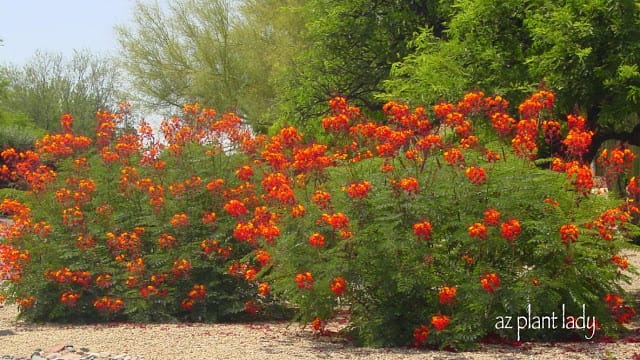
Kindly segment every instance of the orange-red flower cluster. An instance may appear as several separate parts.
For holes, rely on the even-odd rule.
[[[489,273],[487,274],[483,275],[480,280],[480,285],[481,283],[482,288],[488,292],[492,293],[501,286],[500,279],[497,273]]]
[[[337,230],[346,229],[349,224],[349,218],[343,213],[339,212],[337,213],[329,214],[323,213],[321,216],[321,221],[327,225],[331,225],[333,229]]]
[[[322,235],[318,233],[312,233],[314,234],[310,235],[308,241],[311,246],[318,247],[324,247],[325,245],[325,237]]]
[[[400,181],[395,182],[394,185],[403,190],[408,194],[416,194],[419,190],[419,184],[417,179],[413,177],[409,177],[401,179],[400,180]]]
[[[562,225],[559,230],[561,237],[562,242],[566,244],[572,243],[577,241],[578,235],[578,227],[573,224],[565,224],[567,225]]]
[[[429,329],[426,325],[422,325],[420,326],[415,328],[413,332],[413,345],[418,347],[423,345],[426,341],[428,337],[429,333]]]
[[[606,305],[611,313],[616,319],[619,324],[629,323],[630,319],[636,314],[636,310],[632,306],[624,305],[624,300],[621,296],[607,293],[604,298]]]
[[[538,118],[543,110],[550,111],[553,107],[555,96],[553,92],[545,90],[540,90],[532,95],[521,104],[519,105],[518,109],[520,113],[522,118],[534,119]]]
[[[69,268],[65,267],[58,270],[49,270],[45,272],[44,276],[49,280],[54,281],[60,283],[72,283],[80,285],[86,288],[90,285],[92,280],[91,276],[89,272],[85,270],[81,270],[71,271]]]
[[[104,296],[94,301],[93,304],[94,308],[100,311],[115,312],[122,310],[124,307],[124,302],[122,299]]]
[[[457,294],[457,288],[455,287],[445,286],[440,289],[439,294],[439,300],[440,304],[449,304],[449,305],[453,304],[456,298]]]
[[[81,295],[77,293],[72,291],[66,291],[61,294],[60,301],[67,306],[72,307],[76,306],[78,300],[80,296]]]
[[[347,288],[346,289],[347,284],[346,280],[344,278],[340,277],[336,277],[331,281],[330,288],[333,293],[337,296],[341,296],[346,292]]]
[[[215,254],[223,260],[227,259],[231,255],[232,249],[230,246],[226,247],[221,247],[219,241],[215,240],[202,240],[200,244],[201,250],[207,255]]]
[[[465,171],[465,174],[472,184],[477,185],[481,185],[487,181],[487,176],[485,171],[483,168],[471,166],[472,167],[468,167]]]
[[[618,266],[621,270],[625,270],[627,269],[629,264],[628,262],[628,258],[626,257],[624,257],[618,254],[615,254],[611,259],[612,262],[618,265]]]
[[[626,147],[609,150],[604,148],[597,160],[598,164],[602,167],[606,175],[610,179],[616,179],[622,174],[631,169],[635,155],[631,149]]]
[[[501,237],[509,241],[514,242],[515,238],[519,236],[521,232],[521,227],[520,222],[516,219],[509,219],[509,220],[501,224]]]
[[[421,240],[427,240],[430,238],[432,230],[432,224],[427,220],[424,221],[416,223],[413,225],[413,229],[414,235],[415,235]]]
[[[299,289],[305,289],[309,290],[313,288],[314,279],[311,273],[310,272],[306,272],[304,273],[300,273],[296,274],[295,279],[296,284]]]
[[[431,323],[437,331],[442,331],[447,327],[450,322],[450,318],[446,315],[434,315],[433,317],[432,315]]]
[[[468,227],[468,233],[470,237],[480,239],[486,239],[488,234],[487,233],[487,229],[484,223],[475,223]]]
[[[366,181],[357,182],[350,184],[347,188],[347,192],[350,197],[354,199],[362,198],[366,197],[371,189],[371,185],[370,182],[365,180]]]

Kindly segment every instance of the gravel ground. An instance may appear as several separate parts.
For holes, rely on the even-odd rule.
[[[308,329],[304,329],[295,324],[279,323],[232,324],[117,324],[70,326],[47,324],[25,324],[14,320],[17,313],[16,306],[0,306],[0,360],[6,354],[13,354],[8,359],[22,357],[29,360],[36,349],[42,350],[40,359],[45,359],[47,355],[68,344],[78,348],[90,349],[96,355],[85,359],[171,359],[175,360],[190,359],[378,359],[541,359],[640,359],[640,322],[637,315],[630,326],[634,335],[613,343],[591,342],[569,343],[525,343],[518,347],[483,345],[477,351],[456,353],[403,348],[397,349],[378,349],[356,348],[340,339],[316,336]],[[628,252],[629,262],[640,268],[640,252]],[[640,277],[629,286],[636,299],[640,298]],[[49,357],[53,359],[82,359],[77,353]]]

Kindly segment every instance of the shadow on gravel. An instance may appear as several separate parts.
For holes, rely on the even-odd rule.
[[[0,336],[15,335],[16,333],[14,331],[10,330],[0,330]]]

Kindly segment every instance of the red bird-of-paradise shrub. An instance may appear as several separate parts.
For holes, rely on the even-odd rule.
[[[174,319],[223,320],[265,313],[275,298],[296,309],[296,319],[323,333],[328,322],[339,312],[350,311],[345,331],[360,345],[381,346],[467,347],[487,336],[533,340],[591,336],[589,329],[541,328],[519,332],[505,325],[504,319],[529,314],[548,316],[562,312],[569,318],[586,314],[598,319],[597,335],[615,334],[634,312],[621,285],[633,270],[621,253],[631,217],[639,214],[634,204],[591,194],[594,180],[588,165],[581,162],[594,134],[580,115],[553,118],[554,93],[544,90],[531,95],[511,115],[506,98],[475,92],[465,95],[459,102],[414,108],[393,101],[382,108],[385,119],[372,120],[342,96],[329,101],[330,113],[322,122],[324,136],[308,136],[292,126],[279,129],[273,136],[253,135],[236,114],[219,114],[198,104],[185,105],[182,116],[165,120],[160,126],[161,140],[143,121],[137,130],[121,125],[121,114],[98,113],[95,140],[75,136],[71,130],[72,116],[62,117],[62,132],[41,139],[35,151],[22,154],[5,149],[0,156],[13,167],[2,170],[1,175],[30,188],[20,199],[3,199],[0,208],[14,223],[0,226],[0,276],[11,284],[3,296],[19,304],[22,317],[33,320],[116,319],[143,321]],[[608,176],[627,169],[628,152],[601,154]],[[636,197],[640,186],[636,178],[626,188]],[[542,150],[551,150],[550,159],[537,159]]]
[[[469,93],[457,103],[436,103],[431,117],[427,110],[389,102],[382,110],[387,118],[377,123],[339,97],[331,101],[331,114],[322,121],[332,147],[325,151],[335,153],[335,160],[316,173],[301,165],[291,166],[292,154],[308,146],[296,141],[292,149],[282,152],[276,172],[288,174],[294,191],[293,203],[271,206],[281,222],[281,237],[267,246],[273,265],[257,277],[270,283],[270,292],[295,304],[302,322],[326,322],[346,307],[350,312],[350,321],[344,331],[361,344],[372,346],[408,345],[463,348],[489,335],[517,340],[556,339],[591,336],[590,329],[528,329],[520,333],[500,322],[509,315],[514,319],[529,312],[542,316],[561,313],[576,317],[584,310],[598,319],[598,335],[618,332],[621,319],[626,321],[632,312],[602,300],[607,293],[624,293],[620,285],[632,271],[619,253],[626,240],[630,215],[638,209],[620,200],[592,195],[593,177],[588,165],[580,162],[594,135],[579,115],[553,118],[554,93],[544,90],[534,94],[519,106],[519,116],[508,113],[508,103],[503,97],[489,97],[480,92]],[[602,156],[609,173],[628,168],[620,163],[631,158],[623,152]],[[337,213],[345,218],[349,237],[340,236],[341,226],[333,218]],[[342,279],[349,287],[336,298],[336,279]],[[541,150],[553,149],[552,159],[537,159]],[[270,165],[276,156],[270,153],[259,162]],[[635,180],[628,187],[635,191],[639,182]],[[304,274],[313,274],[312,284]],[[261,176],[270,177],[269,168]]]

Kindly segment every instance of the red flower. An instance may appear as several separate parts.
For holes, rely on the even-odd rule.
[[[501,286],[499,276],[495,273],[488,273],[490,274],[486,274],[481,278],[480,282],[483,289],[491,293],[493,293],[495,290]]]
[[[413,231],[416,236],[420,239],[423,240],[427,240],[430,238],[432,230],[432,226],[430,222],[426,220],[421,222],[413,224]]]
[[[359,198],[363,198],[366,197],[371,189],[371,185],[369,181],[363,181],[361,182],[353,183],[348,186],[347,188],[347,192],[350,197],[355,199]]]
[[[620,269],[624,270],[628,268],[628,259],[617,254],[611,258],[611,260],[612,262],[618,265]]]
[[[250,166],[246,165],[245,165],[241,167],[235,172],[238,179],[245,181],[249,181],[254,174],[253,170]]]
[[[414,346],[419,346],[423,345],[426,341],[428,337],[429,333],[429,329],[426,325],[422,325],[420,326],[415,328],[413,334],[413,342]]]
[[[341,212],[333,214],[321,214],[321,221],[332,226],[336,230],[340,229],[344,229],[349,225],[349,220],[347,216]]]
[[[341,277],[337,277],[332,280],[332,281],[330,285],[330,288],[333,293],[337,296],[341,296],[346,290],[346,286],[347,284],[345,279]]]
[[[313,233],[315,234],[310,235],[308,241],[311,246],[324,247],[325,245],[325,237],[318,233]]]
[[[577,240],[578,236],[578,229],[575,225],[571,224],[569,224],[561,226],[559,231],[561,235],[562,242],[566,244],[575,242]]]
[[[464,163],[464,157],[461,151],[457,148],[452,148],[447,151],[444,152],[444,160],[452,166],[456,166],[461,164]]]
[[[450,321],[449,317],[446,315],[434,315],[431,320],[431,324],[433,325],[435,329],[439,331],[443,331],[446,328]]]
[[[314,279],[311,273],[310,272],[307,272],[303,273],[298,273],[295,277],[295,282],[296,282],[299,289],[305,289],[309,290],[313,288]]]
[[[322,333],[324,331],[326,324],[326,322],[321,319],[322,318],[316,317],[311,323],[311,327],[314,331]]]
[[[485,171],[483,168],[479,168],[475,167],[471,166],[473,167],[468,167],[465,171],[465,173],[469,180],[475,185],[480,185],[486,182],[487,180],[487,176]]]
[[[224,205],[224,209],[232,216],[234,217],[238,217],[247,213],[248,211],[244,204],[240,201],[233,199],[228,202]]]
[[[457,293],[457,288],[455,287],[444,286],[440,291],[439,294],[439,300],[440,304],[452,304],[455,300]]]
[[[501,224],[501,236],[509,241],[514,241],[516,237],[520,236],[521,230],[521,226],[518,220],[514,219],[511,219],[506,222]]]
[[[417,180],[413,177],[407,177],[409,178],[404,178],[400,180],[401,181],[395,183],[396,185],[397,186],[405,191],[409,194],[413,194],[418,192],[419,188],[419,184]]]
[[[469,225],[468,232],[470,237],[475,238],[482,239],[486,239],[487,237],[487,229],[485,225],[481,223],[475,223],[470,226]]]
[[[270,255],[267,251],[263,250],[257,250],[256,255],[256,261],[263,267],[267,265],[270,261]]]

